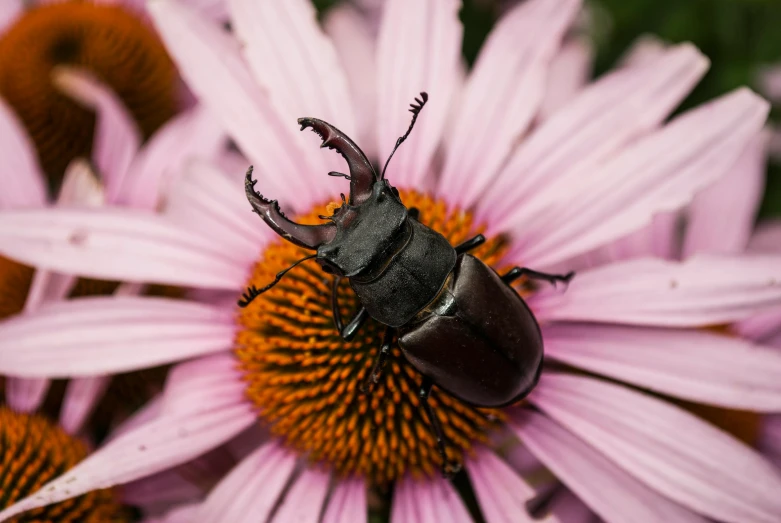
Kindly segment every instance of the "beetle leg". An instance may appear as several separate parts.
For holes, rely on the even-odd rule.
[[[459,255],[467,252],[476,248],[485,243],[486,239],[482,234],[479,234],[474,237],[470,239],[463,242],[455,247],[456,253]]]
[[[428,416],[437,442],[439,451],[442,461],[442,473],[444,477],[451,478],[459,472],[462,466],[461,463],[449,461],[446,453],[445,442],[439,421],[428,401],[431,390],[434,384],[431,378],[424,376],[419,395],[419,397]]]
[[[419,209],[415,207],[412,207],[408,209],[408,216],[413,219],[417,221],[419,221],[420,213]]]
[[[332,285],[332,311],[334,323],[337,330],[345,341],[351,341],[364,322],[368,319],[368,312],[363,306],[353,319],[345,327],[344,325],[339,306],[337,292],[341,278],[335,276]]]
[[[532,270],[527,268],[514,267],[504,275],[500,277],[504,282],[508,284],[517,279],[523,276],[529,277],[527,278],[545,281],[554,285],[559,281],[567,283],[574,277],[575,273],[571,271],[564,275],[556,274],[550,274]]]
[[[360,392],[366,394],[371,391],[374,385],[378,382],[384,368],[388,356],[391,350],[393,338],[396,330],[391,327],[387,327],[383,336],[383,342],[377,357],[376,358],[371,371],[360,387]]]

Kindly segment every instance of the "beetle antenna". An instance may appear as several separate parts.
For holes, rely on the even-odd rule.
[[[384,179],[386,169],[392,157],[398,148],[407,138],[410,134],[414,126],[420,112],[428,100],[428,95],[425,91],[420,93],[420,98],[415,98],[416,103],[410,104],[409,111],[414,114],[408,129],[404,135],[398,138],[394,148],[387,159],[379,179]]]
[[[256,298],[276,285],[285,275],[288,272],[300,264],[308,260],[315,258],[318,255],[315,253],[298,260],[288,267],[278,273],[272,282],[260,289],[258,289],[253,285],[247,288],[247,290],[242,294],[242,298],[237,303],[241,308],[245,308]]]

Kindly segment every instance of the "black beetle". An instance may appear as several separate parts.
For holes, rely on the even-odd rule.
[[[409,135],[428,96],[424,91],[411,107],[412,121],[406,133],[399,138],[379,177],[361,149],[350,138],[330,124],[316,118],[300,118],[301,131],[309,127],[322,138],[322,145],[341,153],[349,167],[350,176],[334,172],[328,175],[346,177],[350,182],[350,198],[330,216],[320,216],[330,222],[319,225],[300,225],[286,218],[275,200],[270,201],[255,191],[251,166],[245,180],[246,195],[255,212],[279,235],[296,245],[317,251],[279,273],[274,281],[262,289],[250,287],[238,303],[244,307],[279,281],[285,273],[300,263],[315,258],[325,273],[334,274],[332,300],[334,324],[344,339],[351,340],[368,316],[386,325],[380,352],[362,389],[364,393],[378,381],[395,337],[405,357],[424,376],[420,396],[429,417],[443,462],[443,473],[449,475],[458,471],[461,465],[448,462],[441,428],[427,400],[434,384],[473,406],[480,407],[498,407],[512,404],[527,395],[537,383],[543,364],[543,343],[536,319],[524,301],[509,284],[520,276],[552,282],[568,282],[575,274],[553,275],[517,267],[501,275],[467,252],[482,244],[486,239],[480,234],[453,248],[442,235],[417,221],[418,210],[404,207],[397,190],[384,179],[385,170],[394,152]],[[363,307],[345,326],[341,317],[336,290],[342,278],[347,278]]]

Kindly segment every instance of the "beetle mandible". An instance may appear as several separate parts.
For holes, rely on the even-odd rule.
[[[509,284],[521,276],[553,283],[569,281],[575,273],[556,275],[516,267],[501,276],[469,252],[486,241],[480,234],[454,247],[440,234],[418,221],[418,209],[404,207],[397,190],[385,179],[385,170],[398,147],[406,140],[429,96],[423,91],[411,106],[412,120],[406,133],[398,139],[379,176],[361,149],[348,137],[332,125],[316,118],[300,118],[301,131],[309,127],[322,138],[322,146],[338,151],[347,162],[350,175],[334,172],[328,174],[350,180],[349,198],[330,216],[320,216],[329,222],[318,225],[302,225],[285,218],[276,200],[268,200],[255,190],[250,166],[245,179],[246,195],[254,211],[279,235],[296,245],[316,251],[277,274],[275,280],[263,288],[249,287],[238,304],[246,308],[257,296],[274,286],[288,271],[306,260],[315,259],[326,273],[333,274],[332,301],[334,325],[346,341],[352,339],[369,316],[386,326],[380,350],[361,390],[367,392],[378,382],[395,337],[406,359],[424,376],[419,396],[429,418],[443,463],[444,475],[456,474],[461,464],[448,462],[441,427],[427,399],[434,384],[475,407],[502,407],[524,398],[538,382],[543,362],[543,344],[539,326],[528,306]],[[361,303],[360,311],[345,325],[340,312],[336,289],[345,277]]]

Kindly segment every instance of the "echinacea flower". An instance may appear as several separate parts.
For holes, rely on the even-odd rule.
[[[456,0],[390,0],[384,4],[375,53],[368,57],[356,50],[373,48],[369,32],[355,26],[340,33],[342,55],[319,28],[312,7],[306,1],[234,0],[229,3],[234,36],[175,0],[157,0],[148,4],[158,29],[191,89],[221,123],[255,167],[261,189],[305,220],[314,220],[339,198],[338,180],[324,174],[341,168],[337,154],[319,151],[311,134],[295,134],[297,116],[316,116],[365,141],[379,164],[409,123],[403,109],[420,90],[431,98],[411,137],[393,158],[386,175],[408,205],[420,209],[420,219],[455,243],[481,230],[489,239],[478,255],[498,269],[519,265],[550,271],[565,270],[582,255],[645,227],[658,214],[686,207],[697,193],[724,176],[762,129],[768,104],[744,88],[666,121],[707,68],[707,60],[690,45],[675,46],[646,61],[627,64],[539,113],[562,38],[580,8],[578,0],[530,0],[508,12],[491,35],[466,79],[459,58],[461,31]],[[81,298],[0,324],[0,372],[36,377],[88,376],[186,360],[172,370],[158,413],[107,443],[82,463],[1,513],[0,519],[89,491],[148,477],[210,451],[261,420],[271,432],[197,504],[182,508],[190,521],[365,521],[368,487],[393,488],[392,521],[470,521],[469,511],[452,484],[437,475],[441,458],[416,392],[422,379],[395,348],[382,379],[370,396],[357,391],[378,350],[380,326],[370,322],[353,342],[344,342],[333,329],[330,280],[316,268],[300,265],[281,283],[239,313],[234,302],[248,285],[263,286],[302,252],[281,240],[250,214],[238,180],[205,162],[192,163],[168,194],[166,211],[159,216],[127,209],[23,210],[0,214],[0,253],[34,266],[96,278],[197,287],[216,291],[209,302],[132,296]],[[777,255],[698,255],[682,262],[643,257],[581,270],[567,289],[519,287],[541,324],[548,360],[538,387],[519,405],[487,413],[435,388],[430,400],[445,434],[450,459],[462,459],[481,514],[489,522],[529,520],[526,502],[538,495],[538,487],[519,474],[496,434],[519,441],[569,490],[606,521],[776,521],[781,515],[781,475],[761,454],[654,393],[767,412],[781,411],[781,356],[777,351],[708,332],[703,328],[740,321],[781,305],[781,258]],[[555,356],[568,352],[614,356],[587,373]],[[344,307],[355,311],[356,301],[345,287],[338,290]],[[349,95],[362,81],[376,82],[359,97]]]
[[[159,203],[160,193],[168,178],[188,156],[197,150],[198,154],[216,157],[224,135],[204,110],[197,107],[183,113],[169,123],[142,147],[140,134],[124,107],[113,93],[84,72],[71,69],[61,69],[56,72],[55,84],[65,93],[97,113],[96,138],[91,161],[75,159],[68,168],[55,205],[66,208],[81,208],[107,206],[125,206],[154,210]],[[35,270],[0,256],[0,287],[3,296],[0,318],[7,318],[21,312],[29,313],[41,307],[71,296],[119,292],[142,292],[140,288],[121,287],[115,282],[87,281],[45,270]],[[17,118],[4,102],[0,99],[0,123],[3,139],[0,145],[6,165],[0,172],[0,210],[49,207],[45,178],[29,139]],[[108,382],[108,376],[93,376],[88,379],[72,380],[67,389],[60,422],[66,431],[76,433]],[[10,375],[6,381],[6,399],[10,407],[19,412],[32,412],[38,408],[50,383],[45,379],[26,379]]]

